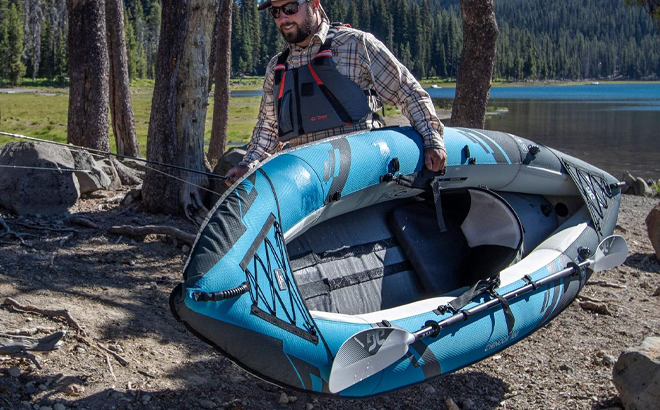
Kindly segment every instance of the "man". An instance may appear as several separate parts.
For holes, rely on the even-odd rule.
[[[267,0],[259,5],[258,10],[268,9],[284,39],[289,43],[288,49],[272,58],[266,70],[259,116],[243,162],[227,171],[227,185],[231,184],[244,175],[248,169],[278,150],[287,142],[293,146],[337,135],[380,127],[376,113],[382,106],[381,100],[399,107],[412,125],[423,137],[425,166],[432,171],[439,171],[445,167],[446,155],[443,137],[443,126],[436,114],[430,97],[404,66],[373,35],[347,27],[331,27],[319,0]]]

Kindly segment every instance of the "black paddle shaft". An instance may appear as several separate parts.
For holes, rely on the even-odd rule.
[[[416,341],[429,336],[436,337],[439,335],[441,330],[466,320],[470,317],[474,315],[482,312],[501,303],[499,299],[495,298],[466,310],[461,311],[448,318],[438,322],[427,322],[426,326],[418,331],[413,333]],[[581,270],[592,265],[594,260],[587,260],[578,264],[574,264],[562,270],[548,276],[537,281],[531,281],[524,286],[502,295],[502,298],[507,301],[529,292],[554,281],[561,278],[577,274]]]

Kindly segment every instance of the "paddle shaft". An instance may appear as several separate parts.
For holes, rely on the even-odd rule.
[[[499,299],[495,298],[489,301],[459,312],[448,318],[438,322],[433,326],[427,326],[418,331],[413,333],[416,341],[426,337],[434,335],[437,336],[441,330],[460,322],[467,320],[471,316],[485,311],[499,304]],[[507,301],[517,297],[561,278],[575,274],[580,270],[590,266],[595,263],[593,260],[587,260],[576,265],[571,266],[541,279],[534,281],[501,296]]]

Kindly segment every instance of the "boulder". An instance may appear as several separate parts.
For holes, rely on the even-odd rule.
[[[648,197],[652,197],[656,194],[655,190],[651,188],[643,178],[639,177],[635,179],[633,187],[633,191],[635,195]]]
[[[650,240],[655,251],[656,256],[660,261],[660,202],[650,211],[645,220],[647,228],[647,232]]]
[[[640,346],[626,350],[619,357],[613,369],[613,382],[620,396],[622,402],[626,410],[641,410],[658,408],[660,401],[660,337],[647,337]]]
[[[70,207],[75,204],[80,195],[78,178],[71,171],[57,171],[58,168],[70,170],[75,168],[75,161],[69,149],[62,146],[46,144],[37,144],[29,142],[8,143],[0,149],[0,164],[27,168],[4,168],[0,174],[0,206],[10,210],[20,215],[29,214],[55,214],[66,213]],[[54,170],[43,169],[39,168],[49,168]]]
[[[110,181],[110,185],[108,189],[113,190],[118,190],[122,188],[122,184],[121,177],[115,165],[117,162],[109,158],[105,158],[96,162],[99,163],[98,164],[105,174],[109,177]]]
[[[635,183],[635,178],[629,173],[627,173],[623,175],[623,182],[625,182],[625,184],[622,188],[622,194],[633,194],[633,187]]]
[[[119,188],[114,185],[103,165],[95,160],[91,154],[86,151],[71,151],[75,162],[75,169],[88,172],[77,172],[75,174],[78,179],[81,195],[99,190],[107,190]],[[118,177],[114,180],[118,181]]]

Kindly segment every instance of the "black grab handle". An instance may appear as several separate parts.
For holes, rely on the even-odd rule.
[[[249,286],[247,282],[245,282],[240,285],[234,288],[217,292],[207,293],[208,292],[194,291],[192,294],[192,296],[195,301],[208,302],[212,302],[225,300],[239,296],[244,294],[248,292]]]

